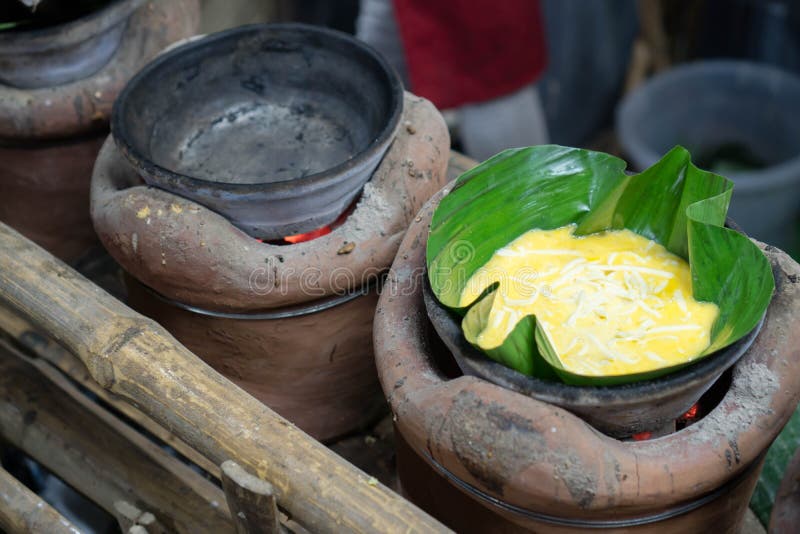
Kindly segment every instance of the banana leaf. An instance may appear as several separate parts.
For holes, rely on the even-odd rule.
[[[693,166],[688,150],[676,146],[653,166],[639,174],[625,174],[626,162],[605,153],[552,145],[506,150],[460,176],[450,193],[442,199],[433,216],[426,253],[429,280],[435,297],[448,309],[462,317],[462,328],[467,341],[477,347],[476,340],[487,324],[497,285],[489,287],[467,307],[459,307],[460,295],[471,276],[490,259],[497,250],[531,229],[550,230],[577,223],[576,236],[614,229],[627,229],[657,242],[690,263],[694,296],[696,300],[715,303],[721,311],[711,331],[711,343],[700,358],[732,344],[753,329],[764,315],[775,286],[768,260],[749,238],[724,225],[733,187],[731,180]],[[649,379],[669,373],[694,361],[641,373],[612,376],[588,376],[566,370],[533,315],[522,318],[500,346],[484,352],[491,358],[526,375],[547,379],[555,376],[572,385],[615,385]]]

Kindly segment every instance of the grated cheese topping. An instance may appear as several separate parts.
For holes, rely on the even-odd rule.
[[[580,237],[573,236],[575,225],[552,230],[531,230],[496,252],[490,260],[472,276],[461,296],[461,306],[470,305],[491,283],[500,282],[486,328],[476,340],[480,348],[489,349],[500,346],[522,317],[534,314],[565,368],[579,375],[610,376],[655,370],[691,360],[709,346],[711,328],[718,315],[716,304],[696,301],[692,296],[691,275],[688,263],[655,242],[628,230],[611,231]]]

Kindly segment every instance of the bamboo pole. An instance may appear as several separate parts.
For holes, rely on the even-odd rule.
[[[0,300],[45,331],[83,361],[92,376],[100,385],[131,403],[217,464],[232,459],[274,486],[280,505],[302,524],[316,532],[441,532],[446,528],[410,503],[381,484],[372,484],[368,476],[331,452],[287,421],[217,373],[179,343],[162,327],[134,312],[58,260],[5,225],[0,223],[0,247],[5,253],[0,259]]]
[[[115,397],[96,383],[91,377],[82,362],[59,345],[35,330],[31,324],[0,304],[0,330],[4,331],[26,350],[45,360],[77,382],[127,418],[137,424],[174,449],[188,460],[195,464],[217,479],[220,477],[219,468],[181,440],[131,405]]]
[[[11,534],[45,533],[52,534],[81,534],[74,526],[47,503],[17,480],[0,466],[0,532]]]

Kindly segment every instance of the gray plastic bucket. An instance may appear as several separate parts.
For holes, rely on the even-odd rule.
[[[746,233],[774,245],[785,247],[792,244],[800,202],[800,77],[770,66],[742,61],[718,60],[687,64],[658,75],[624,98],[617,110],[617,131],[623,148],[632,166],[639,170],[648,167],[676,144],[684,145],[696,157],[724,144],[745,146],[763,161],[764,166],[756,170],[720,172],[736,183],[729,214]]]

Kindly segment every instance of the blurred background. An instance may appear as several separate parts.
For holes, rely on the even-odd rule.
[[[408,91],[429,99],[443,112],[450,130],[453,148],[480,162],[506,148],[551,143],[610,152],[627,160],[631,171],[642,171],[677,144],[689,149],[696,165],[731,178],[735,183],[730,218],[751,236],[784,249],[800,261],[800,95],[800,0],[335,0],[202,0],[201,33],[211,33],[249,23],[294,21],[323,26],[353,34],[376,48],[399,73]],[[2,463],[13,472],[29,475],[24,482],[64,508],[81,508],[83,517],[72,518],[88,531],[116,532],[109,517],[24,456],[12,453]],[[784,468],[800,439],[800,415],[798,411],[770,452],[764,472],[751,506],[765,524]],[[0,0],[0,30],[14,5],[16,0]],[[80,0],[90,7],[96,0]]]
[[[326,26],[357,35],[378,49],[402,76],[408,90],[433,101],[445,113],[455,148],[480,161],[505,148],[550,143],[604,150],[625,157],[632,171],[646,168],[677,143],[686,146],[699,166],[723,174],[737,182],[730,216],[751,235],[800,255],[797,216],[800,205],[795,190],[800,177],[800,128],[795,121],[800,105],[800,3],[793,0],[686,0],[678,3],[655,0],[509,0],[501,3],[484,0],[338,0],[203,0],[202,32],[214,32],[245,23],[269,21],[297,21]]]
[[[355,34],[378,49],[402,76],[407,89],[434,102],[443,111],[451,131],[453,148],[481,161],[505,148],[550,143],[602,150],[625,158],[631,171],[642,171],[678,143],[690,150],[697,165],[735,180],[735,188],[729,216],[751,236],[782,248],[800,260],[800,78],[800,2],[793,0],[593,0],[505,0],[501,2],[482,0],[274,0],[203,0],[203,31],[211,32],[248,22],[292,20],[327,26]],[[800,437],[800,411],[796,413],[770,450],[750,507],[766,525],[778,483]]]

